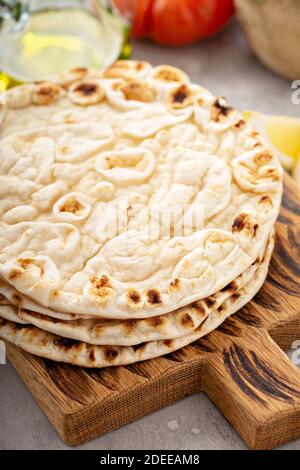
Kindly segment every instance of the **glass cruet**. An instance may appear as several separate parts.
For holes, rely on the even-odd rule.
[[[17,83],[40,79],[76,67],[92,67],[101,68],[107,66],[119,57],[128,57],[130,53],[130,46],[127,40],[128,36],[128,24],[113,7],[113,3],[101,0],[0,0],[0,88],[4,89]]]

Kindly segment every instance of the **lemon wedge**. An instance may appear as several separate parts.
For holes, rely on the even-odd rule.
[[[296,164],[296,165],[293,170],[292,175],[297,184],[300,186],[300,158],[299,158]]]
[[[277,154],[284,168],[293,173],[293,175],[297,174],[300,180],[300,168],[296,170],[299,166],[300,154],[300,119],[284,116],[279,116],[265,115],[261,113],[253,111],[245,111],[244,116],[264,137],[273,151],[273,152]]]

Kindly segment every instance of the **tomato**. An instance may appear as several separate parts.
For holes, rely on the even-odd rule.
[[[135,0],[135,11],[133,24],[132,27],[132,31],[135,38],[141,38],[148,34],[151,29],[152,17],[152,9],[154,0]]]
[[[211,35],[218,31],[226,22],[234,12],[234,4],[233,0],[115,0],[116,4],[123,13],[126,7],[131,9],[132,17],[132,32],[134,37],[149,37],[160,43],[170,45],[177,46],[190,43]]]
[[[125,17],[131,21],[132,25],[132,30],[133,36],[137,38],[144,37],[151,28],[152,8],[153,0],[114,0],[113,3]]]

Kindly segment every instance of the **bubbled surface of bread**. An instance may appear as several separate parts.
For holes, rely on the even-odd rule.
[[[7,103],[0,111],[0,275],[3,280],[43,308],[64,313],[118,319],[155,317],[209,296],[223,288],[243,272],[262,254],[279,212],[282,190],[282,171],[278,160],[267,148],[262,139],[223,98],[213,96],[208,90],[192,83],[182,71],[167,66],[153,67],[146,62],[121,61],[102,72],[79,69],[60,76],[14,88],[7,95]],[[184,234],[178,232],[184,217],[202,210],[204,223],[200,229],[186,222]],[[148,236],[149,213],[159,236]],[[118,230],[109,226],[118,218]],[[172,213],[172,222],[166,217]]]

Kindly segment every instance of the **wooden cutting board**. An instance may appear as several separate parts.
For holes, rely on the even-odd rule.
[[[177,401],[188,395],[202,391],[207,394],[248,445],[252,449],[270,449],[300,436],[300,372],[283,351],[290,347],[294,341],[300,340],[300,191],[287,175],[281,213],[277,225],[276,248],[272,259],[268,278],[260,292],[250,303],[208,336],[181,350],[160,358],[133,365],[99,370],[81,368],[40,359],[9,345],[7,349],[8,357],[63,440],[70,445],[79,444],[103,434]],[[294,353],[300,362],[300,350]]]

